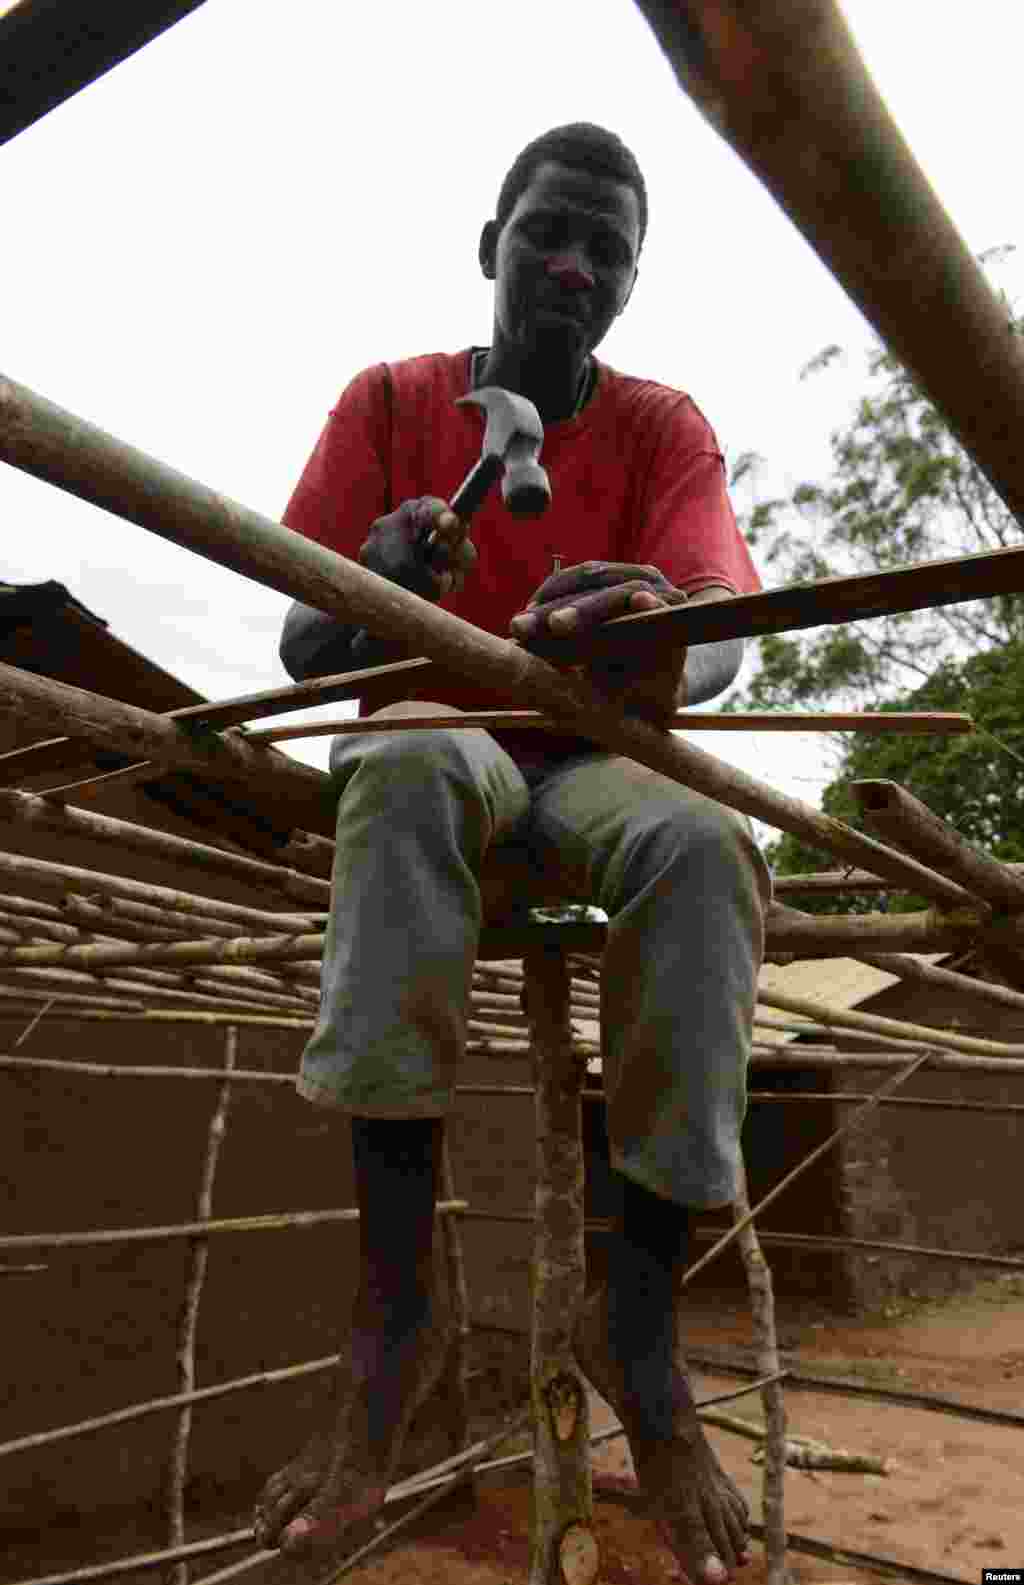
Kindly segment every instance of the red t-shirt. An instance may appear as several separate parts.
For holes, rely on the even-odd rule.
[[[710,425],[689,396],[657,383],[629,377],[596,360],[597,380],[589,400],[575,418],[547,425],[540,459],[549,474],[553,499],[545,515],[532,519],[513,519],[495,488],[473,517],[471,532],[480,561],[463,590],[444,597],[443,607],[493,633],[508,636],[509,623],[553,569],[556,555],[564,568],[589,559],[653,565],[676,587],[690,594],[716,584],[740,594],[762,587],[728,500],[723,458]],[[480,407],[452,405],[470,389],[470,349],[456,354],[434,354],[364,370],[343,390],[297,485],[282,520],[293,530],[355,560],[373,521],[407,499],[430,495],[449,500],[479,457],[485,417]],[[469,710],[510,707],[509,701],[435,669],[421,685],[423,696]],[[400,681],[393,697],[418,697],[415,683]],[[377,708],[385,699],[376,692],[360,709]]]

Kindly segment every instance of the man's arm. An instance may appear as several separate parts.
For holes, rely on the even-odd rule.
[[[744,639],[733,638],[691,647],[687,650],[684,668],[677,697],[678,708],[703,704],[718,696],[735,681],[741,667],[744,653]],[[722,586],[712,586],[690,596],[689,604],[705,603],[732,598],[732,591]]]
[[[280,659],[290,677],[297,682],[356,669],[358,664],[351,656],[351,642],[358,630],[355,626],[342,623],[322,612],[296,602],[287,611],[279,647]]]

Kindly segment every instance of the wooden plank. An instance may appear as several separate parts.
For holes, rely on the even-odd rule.
[[[832,625],[1009,594],[1024,594],[1024,546],[958,558],[908,565],[879,572],[830,578],[718,601],[638,613],[612,620],[584,639],[531,639],[530,652],[557,663],[577,664],[590,659],[638,659],[652,649],[672,644],[689,645]]]

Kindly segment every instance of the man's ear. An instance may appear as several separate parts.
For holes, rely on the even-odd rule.
[[[633,279],[623,303],[618,312],[619,316],[624,311],[630,300],[637,278],[639,271],[638,264],[634,271]]]
[[[496,276],[496,252],[498,239],[500,232],[496,220],[489,220],[484,225],[481,232],[478,253],[479,262],[484,278],[490,280],[494,280]]]

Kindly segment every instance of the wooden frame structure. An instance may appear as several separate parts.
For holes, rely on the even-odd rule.
[[[85,1020],[208,1022],[227,1030],[222,1070],[132,1069],[5,1054],[0,1065],[212,1082],[218,1086],[195,1218],[184,1225],[0,1238],[5,1260],[52,1246],[188,1237],[194,1245],[178,1340],[179,1390],[173,1397],[116,1411],[102,1422],[173,1410],[177,1415],[168,1502],[171,1546],[158,1555],[49,1577],[42,1585],[175,1564],[180,1585],[189,1560],[239,1543],[246,1534],[185,1543],[181,1499],[192,1406],[215,1396],[331,1365],[328,1359],[198,1390],[194,1382],[194,1325],[211,1235],[356,1216],[351,1209],[216,1222],[210,1196],[234,1084],[287,1082],[289,1076],[238,1070],[232,1031],[248,1023],[306,1029],[311,1019],[323,927],[333,814],[325,779],[238,728],[301,703],[370,695],[379,677],[431,669],[473,675],[510,702],[829,852],[852,868],[814,886],[902,889],[930,902],[922,915],[805,916],[777,902],[768,920],[768,955],[859,956],[897,975],[928,978],[1009,1007],[1024,1003],[1024,877],[976,852],[901,789],[870,782],[858,789],[865,817],[884,840],[871,839],[639,720],[615,712],[579,678],[382,580],[155,461],[9,380],[0,378],[0,458],[237,572],[404,645],[407,661],[310,685],[158,715],[8,666],[0,666],[0,702],[47,743],[0,759],[0,815],[10,821],[82,833],[137,851],[173,853],[191,873],[258,880],[289,902],[287,911],[230,905],[212,892],[148,887],[116,875],[0,854],[0,999],[39,1020],[54,1005]],[[1013,329],[892,123],[832,0],[637,0],[683,87],[765,183],[948,420],[1012,511],[1024,507],[1024,467],[1016,441],[1024,425],[1024,359]],[[593,956],[601,950],[601,926],[531,924],[502,933],[501,958],[525,953],[535,996],[526,1014],[518,1005],[524,981],[510,968],[477,968],[470,1039],[492,1051],[536,1049],[538,1112],[563,1149],[573,1248],[561,1223],[561,1274],[570,1291],[579,1285],[583,1228],[569,1071],[592,1047],[571,1038],[568,1015],[594,1015]],[[1024,589],[1024,549],[619,619],[567,656],[570,660],[842,621]],[[59,780],[68,746],[119,758],[108,778],[147,780],[170,768],[186,770],[267,810],[292,833],[283,865],[185,841],[83,810],[84,784]],[[994,1064],[1000,1072],[1024,1072],[1024,1049],[765,996],[764,1004],[801,1020],[801,1029],[868,1028],[893,1040],[894,1056],[867,1055],[867,1066],[899,1069],[771,1194],[772,1199],[871,1107],[924,1102],[892,1093],[922,1067]],[[556,1493],[535,1539],[531,1585],[581,1585],[595,1577],[588,1476],[579,1479],[587,1426],[577,1407],[569,1417],[574,1463],[554,1436],[537,1435],[537,1479]],[[772,1329],[770,1285],[752,1228],[765,1202],[745,1208],[689,1275],[733,1239],[740,1241],[756,1295],[767,1418],[765,1531],[773,1585],[786,1579],[782,1479],[787,1450]],[[1001,988],[924,967],[901,953],[970,944],[983,948],[1010,984]],[[441,1212],[453,1295],[468,1329],[456,1222],[479,1212],[456,1198],[449,1163]],[[479,1467],[489,1449],[478,1444],[402,1488],[426,1502]],[[543,1422],[542,1386],[564,1366],[564,1337],[541,1329],[532,1408]],[[504,901],[542,879],[522,856],[496,885]],[[922,1581],[952,1577],[827,1549],[827,1555]],[[9,1441],[0,1455],[97,1428],[93,1421]],[[38,42],[45,4],[22,0],[10,17]],[[42,794],[11,785],[46,762],[59,779]],[[541,1181],[540,1238],[556,1239],[545,1218],[553,1183]],[[161,7],[146,37],[194,7]],[[53,896],[49,904],[18,896],[19,876]],[[824,1049],[813,1060],[829,1067],[856,1060]],[[1024,1270],[1024,1261],[985,1256],[980,1264]],[[216,1581],[243,1572],[250,1560],[206,1577]]]

